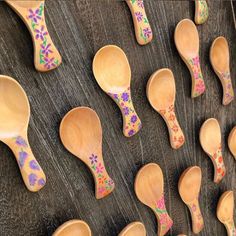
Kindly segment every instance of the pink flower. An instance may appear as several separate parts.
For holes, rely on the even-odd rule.
[[[193,57],[193,61],[194,65],[198,66],[200,62],[199,61],[199,57],[198,56],[194,58]]]
[[[161,199],[160,198],[157,202],[157,208],[162,209],[166,208],[165,207],[164,196],[162,196]]]
[[[102,195],[105,190],[105,187],[99,187],[98,189],[98,193]]]
[[[96,170],[97,174],[102,173],[104,169],[104,168],[100,162],[96,168]]]
[[[144,8],[144,5],[143,0],[137,0],[137,5],[142,8]]]

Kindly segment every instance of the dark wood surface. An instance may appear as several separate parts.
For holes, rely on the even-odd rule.
[[[166,1],[152,0],[146,1],[146,10],[154,32],[154,41],[143,48],[136,43],[131,15],[125,2],[112,0],[46,0],[46,15],[49,31],[63,58],[63,63],[57,70],[44,74],[36,72],[33,66],[33,50],[31,38],[23,22],[4,2],[0,0],[0,73],[11,76],[19,81],[27,93],[31,104],[31,117],[29,131],[29,139],[34,153],[47,175],[47,185],[39,193],[32,193],[26,190],[13,154],[4,144],[0,142],[0,236],[9,236],[28,235],[32,236],[51,235],[58,226],[68,220],[76,218],[85,220],[90,226],[94,235],[115,236],[130,222],[138,220],[144,222],[149,236],[156,235],[157,225],[152,211],[137,200],[133,187],[135,175],[141,166],[150,162],[156,162],[161,166],[165,179],[165,197],[168,210],[175,223],[168,235],[176,235],[181,232],[192,236],[190,214],[180,198],[177,189],[178,178],[184,169],[192,165],[199,165],[202,169],[203,177],[200,202],[206,226],[200,235],[209,236],[216,235],[221,236],[227,233],[215,215],[217,202],[222,192],[233,189],[236,196],[236,163],[230,153],[226,143],[229,132],[236,123],[236,99],[227,107],[221,106],[222,88],[209,63],[209,49],[212,41],[219,35],[223,35],[228,39],[231,52],[231,69],[234,88],[236,88],[236,34],[234,27],[230,1],[216,0],[209,0],[210,16],[208,22],[199,27],[201,64],[207,88],[206,94],[193,100],[190,97],[190,74],[178,54],[173,41],[173,35],[176,24],[183,18],[194,18],[194,1]],[[116,187],[114,193],[102,200],[95,200],[93,178],[84,164],[65,150],[60,141],[58,131],[61,119],[68,111],[77,106],[88,106],[96,110],[101,119],[103,130],[103,152],[108,171],[115,181]],[[93,76],[91,65],[93,57],[98,49],[107,44],[115,44],[121,47],[127,55],[132,69],[132,91],[135,107],[143,123],[143,128],[139,134],[129,139],[125,138],[122,133],[122,119],[119,109],[111,99],[101,91]],[[174,72],[177,90],[176,105],[177,115],[186,137],[186,143],[180,150],[174,151],[169,144],[167,129],[162,118],[150,107],[145,94],[146,83],[149,77],[154,71],[167,66]],[[227,169],[227,175],[219,185],[213,184],[213,164],[200,147],[198,135],[200,127],[204,120],[211,117],[217,118],[221,126],[223,142],[223,152]]]

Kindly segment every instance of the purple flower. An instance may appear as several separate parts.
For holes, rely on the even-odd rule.
[[[128,107],[124,107],[123,109],[124,115],[129,115],[129,108]]]
[[[46,182],[44,182],[46,181],[42,178],[38,180],[38,185],[43,186],[44,186]]]
[[[109,186],[113,186],[114,185],[114,181],[111,179],[109,179],[107,183]]]
[[[37,180],[37,175],[32,173],[31,173],[28,178],[29,178],[29,184],[32,186],[34,186]]]
[[[41,16],[39,14],[39,9],[37,9],[34,11],[31,9],[29,9],[29,13],[28,18],[31,19],[32,19],[36,24],[38,20],[41,20]]]
[[[144,8],[143,0],[137,0],[137,5],[142,8]]]
[[[16,143],[18,146],[27,147],[28,146],[26,141],[20,136],[19,135],[16,139]]]
[[[149,38],[151,36],[152,32],[150,28],[148,27],[146,28],[144,28],[143,31],[144,37]]]
[[[22,168],[24,166],[25,162],[26,158],[27,160],[28,154],[29,153],[22,151],[20,151],[19,154],[19,159],[18,164],[19,162],[19,167]]]
[[[129,136],[132,136],[134,134],[134,130],[132,128],[128,133]]]
[[[45,62],[45,66],[44,64],[45,68],[49,69],[57,66],[56,65],[54,62],[54,58],[51,58],[51,59],[47,57],[44,58]]]
[[[36,36],[36,39],[41,39],[43,42],[44,38],[44,35],[45,37],[48,33],[45,31],[44,30],[44,26],[41,26],[41,27],[40,31],[39,29],[35,29],[36,34],[35,38]]]
[[[93,154],[89,157],[89,158],[91,162],[92,165],[96,163],[97,163],[97,156]]]
[[[136,16],[138,22],[139,22],[143,20],[143,16],[142,12],[135,12],[135,16]]]
[[[136,115],[132,115],[131,120],[132,123],[135,123],[137,120],[137,116]]]
[[[36,160],[31,160],[29,164],[30,168],[36,170],[40,170],[40,168]]]
[[[50,48],[51,44],[49,44],[45,46],[42,44],[41,46],[42,50],[42,54],[43,54],[47,55],[45,56],[48,57],[49,53],[53,53],[53,52]]]
[[[123,101],[125,102],[129,100],[129,94],[125,92],[124,92],[121,97],[122,97]]]

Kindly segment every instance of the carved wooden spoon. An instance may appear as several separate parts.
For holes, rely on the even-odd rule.
[[[217,38],[213,41],[213,42],[211,46],[210,53],[210,60],[213,68],[220,80],[223,88],[223,102],[222,100],[223,105],[228,105],[234,98],[234,94],[230,73],[230,66],[229,49],[227,40],[223,37],[222,36]]]
[[[200,191],[202,174],[201,176],[201,170],[198,166],[194,166],[186,169],[182,174],[179,180],[178,184],[178,188],[180,196],[183,201],[188,207],[190,211],[192,219],[192,228],[193,232],[197,234],[198,233],[203,229],[204,225],[204,223],[199,204],[199,199],[198,201]]]
[[[87,223],[81,220],[71,220],[66,222],[59,227],[57,229],[53,234],[52,236],[87,236],[92,236],[90,228]]]
[[[138,132],[141,128],[141,122],[134,108],[133,103],[131,97],[130,85],[131,79],[131,71],[127,57],[122,49],[114,45],[108,45],[101,48],[96,54],[93,61],[93,71],[95,78],[102,90],[110,96],[116,103],[119,107],[122,113],[123,117],[123,132],[126,137],[132,136]]]
[[[174,77],[172,71],[168,69],[161,69],[152,74],[148,82],[147,87],[147,96],[150,103],[153,108],[162,116],[166,123],[169,131],[170,141],[172,148],[176,149],[180,147],[184,144],[185,140],[184,135],[182,131],[176,118],[174,107],[176,90]]]
[[[166,234],[172,226],[173,222],[168,214],[165,206],[164,195],[164,185],[163,174],[161,169],[158,164],[153,163],[149,163],[141,168],[136,176],[135,181],[135,192],[139,200],[144,204],[151,208],[154,212],[156,216],[158,223],[158,236],[162,236]]]
[[[207,2],[206,0],[195,0],[195,23],[197,24],[201,24],[205,23],[208,18],[209,14],[209,12]]]
[[[227,230],[227,235],[230,236],[235,236],[236,234],[236,229],[234,223],[233,214],[234,216],[234,198],[233,191],[227,191],[223,193],[220,198],[217,207],[217,218],[218,218],[220,222],[224,224]]]
[[[140,222],[133,222],[129,224],[120,232],[121,233],[117,236],[146,236],[146,230],[144,225]]]
[[[223,159],[222,153],[221,136],[221,132],[219,124],[217,120],[213,118],[209,118],[211,119],[206,120],[201,127],[200,132],[200,142],[203,149],[211,159],[214,165],[215,172],[214,177],[214,181],[215,183],[219,183],[223,178],[225,176],[226,170]]]
[[[228,146],[231,152],[235,159],[236,161],[236,125],[231,131],[228,138]]]
[[[60,65],[62,61],[61,57],[58,51],[53,43],[51,38],[48,32],[45,20],[44,9],[44,0],[34,0],[36,1],[28,0],[21,0],[17,1],[13,0],[5,0],[14,11],[19,15],[26,25],[29,30],[31,34],[34,45],[34,61],[35,67],[38,71],[45,72],[54,69]]]
[[[0,140],[10,147],[15,155],[17,162],[21,172],[22,177],[26,186],[30,191],[35,192],[40,190],[44,186],[46,182],[46,178],[44,173],[40,166],[36,160],[33,154],[28,141],[27,133],[30,116],[30,108],[28,99],[26,94],[23,89],[17,81],[10,77],[1,75],[0,76]]]
[[[114,182],[109,176],[104,165],[102,153],[102,129],[99,117],[98,116],[95,111],[87,107],[77,107],[68,112],[64,117],[61,122],[60,129],[60,137],[65,148],[73,154],[84,162],[89,168],[93,175],[95,183],[96,194],[96,198],[100,199],[106,196],[112,192],[114,188]]]
[[[202,74],[200,66],[199,53],[199,37],[197,29],[195,25],[192,21],[188,19],[185,19],[180,21],[176,27],[174,37],[175,44],[180,55],[183,60],[187,66],[191,74],[192,78],[192,90],[191,94],[192,98],[196,97],[204,93],[205,89],[205,85]]]
[[[150,43],[153,37],[153,35],[152,30],[149,23],[147,16],[145,11],[144,2],[143,0],[126,0],[127,3],[130,9],[133,19],[135,29],[135,33],[137,41],[140,45],[144,45]]]

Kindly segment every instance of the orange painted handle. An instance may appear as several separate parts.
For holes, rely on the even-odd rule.
[[[126,0],[127,3],[130,9],[133,19],[135,31],[135,33],[137,41],[140,45],[144,45],[150,43],[153,37],[153,35],[152,30],[150,25],[146,14],[144,5],[143,0]]]
[[[220,78],[223,88],[223,105],[228,105],[234,98],[234,93],[231,79],[230,74],[229,72],[225,72],[227,73],[222,73],[220,74]]]
[[[130,137],[134,135],[140,130],[142,126],[141,121],[136,112],[134,108],[131,96],[130,88],[127,89],[127,90],[121,93],[117,94],[112,93],[108,93],[110,97],[114,100],[119,107],[122,113],[123,119],[123,132],[126,137]]]
[[[227,235],[230,236],[236,236],[236,229],[234,223],[234,221],[232,220],[227,222],[226,221],[225,226],[227,231]]]
[[[202,230],[204,226],[204,222],[200,208],[198,199],[196,199],[188,206],[191,214],[192,220],[192,229],[195,234],[197,234]]]
[[[14,154],[21,172],[21,174],[25,184],[29,191],[35,192],[40,190],[46,183],[46,177],[42,169],[37,161],[34,156],[29,145],[27,136],[26,134],[22,134],[14,138],[6,140],[6,144],[10,147]]]
[[[206,0],[195,0],[195,23],[198,24],[203,24],[208,19],[209,13],[208,6]]]
[[[174,106],[170,106],[169,108],[164,110],[160,110],[159,112],[162,116],[166,123],[169,131],[170,141],[172,148],[177,149],[181,147],[184,143],[185,142],[185,138],[181,128],[176,117],[174,109]]]

